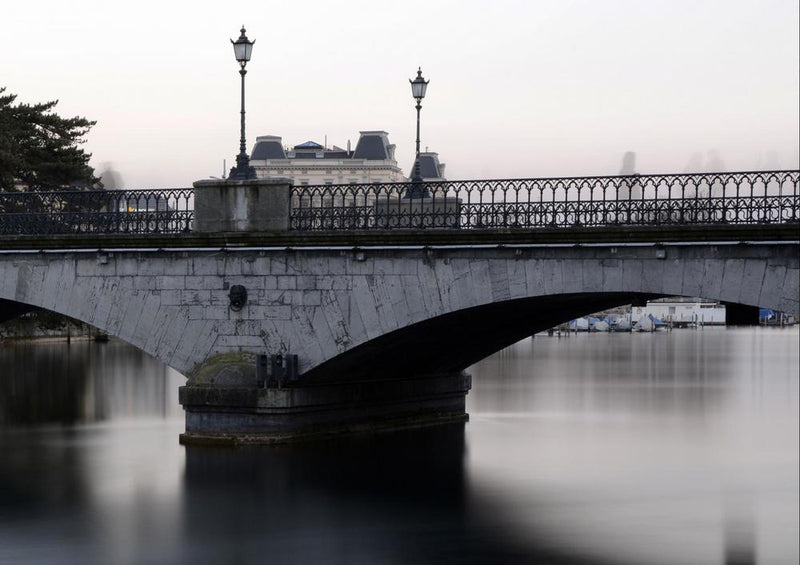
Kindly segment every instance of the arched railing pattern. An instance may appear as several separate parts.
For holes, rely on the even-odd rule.
[[[350,185],[296,186],[292,188],[291,229],[301,231],[443,228],[479,229],[486,228],[559,228],[568,227],[712,224],[768,224],[800,222],[799,171],[761,171],[752,172],[487,180],[425,182],[421,190],[412,183],[381,183]]]
[[[290,230],[299,231],[383,230],[390,229],[497,229],[712,224],[780,224],[800,222],[800,170],[716,173],[424,182],[422,188],[411,182],[305,186],[291,187]],[[104,190],[16,191],[0,193],[0,234],[18,235],[124,233],[141,234],[176,234],[190,232],[193,221],[194,188],[147,190]]]
[[[139,234],[169,234],[184,233],[192,230],[194,190],[190,188],[173,189],[141,190],[69,190],[44,192],[36,191],[17,191],[0,193],[0,234],[19,235],[124,233]]]

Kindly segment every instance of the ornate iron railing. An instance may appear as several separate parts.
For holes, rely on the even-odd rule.
[[[300,231],[319,230],[350,230],[444,228],[476,229],[485,228],[557,228],[583,226],[627,226],[705,224],[774,224],[800,221],[799,171],[755,172],[618,176],[430,182],[419,185],[410,183],[297,186],[292,188],[291,229]]]
[[[299,231],[408,229],[557,228],[569,227],[713,224],[776,224],[800,222],[800,171],[785,171],[492,180],[430,182],[426,183],[385,183],[291,187],[290,229]],[[192,230],[194,192],[192,188],[149,190],[76,190],[45,192],[19,191],[0,193],[0,234],[81,234],[104,233],[164,234],[184,233]]]
[[[45,192],[31,191],[20,191],[0,193],[0,235],[125,233],[142,234],[171,234],[191,231],[193,216],[193,188],[177,189],[137,190],[72,190]]]

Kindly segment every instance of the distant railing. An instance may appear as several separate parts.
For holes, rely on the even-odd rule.
[[[63,235],[68,234],[126,233],[135,234],[174,234],[191,231],[193,216],[193,188],[177,189],[137,190],[71,190],[44,192],[30,191],[0,192],[0,234],[10,235],[53,234]]]
[[[560,228],[569,227],[715,224],[780,224],[800,221],[799,171],[770,171],[723,173],[615,176],[430,182],[419,184],[410,183],[297,186],[292,187],[291,229],[299,231],[447,228],[457,229],[512,228]]]

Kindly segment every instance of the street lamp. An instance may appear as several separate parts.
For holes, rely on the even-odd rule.
[[[241,68],[239,72],[241,77],[241,122],[240,151],[236,158],[236,167],[232,168],[230,172],[229,178],[236,180],[256,179],[255,169],[249,165],[249,158],[246,152],[245,129],[245,78],[246,72],[245,67],[251,56],[252,50],[255,40],[251,41],[246,37],[244,25],[241,29],[241,35],[235,42],[231,40],[234,49],[235,57]]]
[[[413,98],[416,100],[417,120],[416,129],[416,154],[414,169],[412,179],[412,186],[406,194],[406,198],[421,197],[428,197],[427,189],[422,184],[422,178],[420,172],[420,164],[419,159],[420,155],[420,113],[422,100],[425,96],[429,80],[425,80],[422,76],[421,67],[418,70],[417,76],[414,80],[408,79],[411,85]]]

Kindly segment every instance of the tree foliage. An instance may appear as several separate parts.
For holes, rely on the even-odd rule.
[[[5,93],[6,88],[0,88],[0,191],[9,191],[19,188],[36,191],[91,187],[98,179],[94,177],[94,170],[88,165],[91,155],[79,147],[95,122],[82,117],[64,118],[52,111],[58,100],[34,104],[15,103],[17,95]]]

